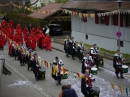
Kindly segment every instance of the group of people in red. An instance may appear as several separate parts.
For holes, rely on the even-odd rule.
[[[1,22],[0,29],[0,49],[3,49],[5,44],[8,41],[6,40],[11,40],[7,43],[9,43],[9,46],[13,44],[14,45],[18,45],[20,46],[24,44],[25,42],[27,47],[28,48],[34,50],[36,50],[37,46],[42,49],[43,48],[47,49],[45,50],[50,50],[50,51],[52,50],[51,43],[51,39],[49,35],[49,33],[45,34],[43,32],[40,27],[39,25],[36,29],[33,26],[29,31],[29,28],[25,26],[22,30],[22,28],[20,24],[17,25],[15,29],[14,24],[14,23],[11,19],[8,23],[6,20],[4,20]]]

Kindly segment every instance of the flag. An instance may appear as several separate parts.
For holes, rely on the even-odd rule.
[[[74,77],[76,78],[76,74],[77,73],[73,72]]]
[[[122,95],[124,91],[124,87],[120,86],[118,86],[120,90],[120,91]]]
[[[48,62],[46,62],[47,70],[48,68]]]
[[[77,75],[80,79],[80,74],[78,73],[77,74]]]
[[[47,62],[44,60],[44,64],[46,68],[46,66]]]
[[[125,92],[126,96],[129,96],[130,94],[130,88],[125,88]]]
[[[50,69],[52,67],[52,63],[50,63]]]
[[[113,84],[111,84],[112,89],[115,91],[115,85]]]
[[[63,76],[66,72],[66,69],[65,68],[61,69],[63,70]]]

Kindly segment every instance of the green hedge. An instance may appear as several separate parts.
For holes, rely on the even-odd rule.
[[[47,24],[47,21],[43,20],[41,20],[27,16],[24,16],[20,13],[7,13],[6,15],[8,19],[9,20],[13,20],[14,22],[14,24],[15,28],[17,24],[21,24],[22,27],[27,26],[27,28],[30,23],[33,25],[31,26],[37,27],[39,24],[41,28],[42,27]]]

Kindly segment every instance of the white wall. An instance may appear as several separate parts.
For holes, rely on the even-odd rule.
[[[78,16],[74,15],[73,15],[71,19],[72,19],[72,36],[74,36],[77,41],[82,41],[88,44],[94,45],[92,44],[96,43],[99,47],[114,51],[118,49],[117,42],[116,32],[118,31],[118,27],[113,25],[107,26],[103,24],[95,24],[95,19],[90,17],[88,18],[87,22],[85,22],[81,21],[81,20]],[[122,53],[129,53],[130,55],[130,28],[126,27],[121,27],[121,30],[120,30],[122,33],[121,39],[124,43],[124,47],[121,47],[120,49]],[[88,36],[88,40],[85,39],[86,33]]]

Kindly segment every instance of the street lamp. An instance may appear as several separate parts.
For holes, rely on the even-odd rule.
[[[25,2],[27,1],[23,0],[22,0],[23,8],[23,14],[25,14]]]
[[[118,32],[120,32],[120,11],[121,13],[120,9],[122,2],[123,1],[120,0],[116,1],[118,4]],[[118,37],[118,50],[120,50],[120,37]]]

